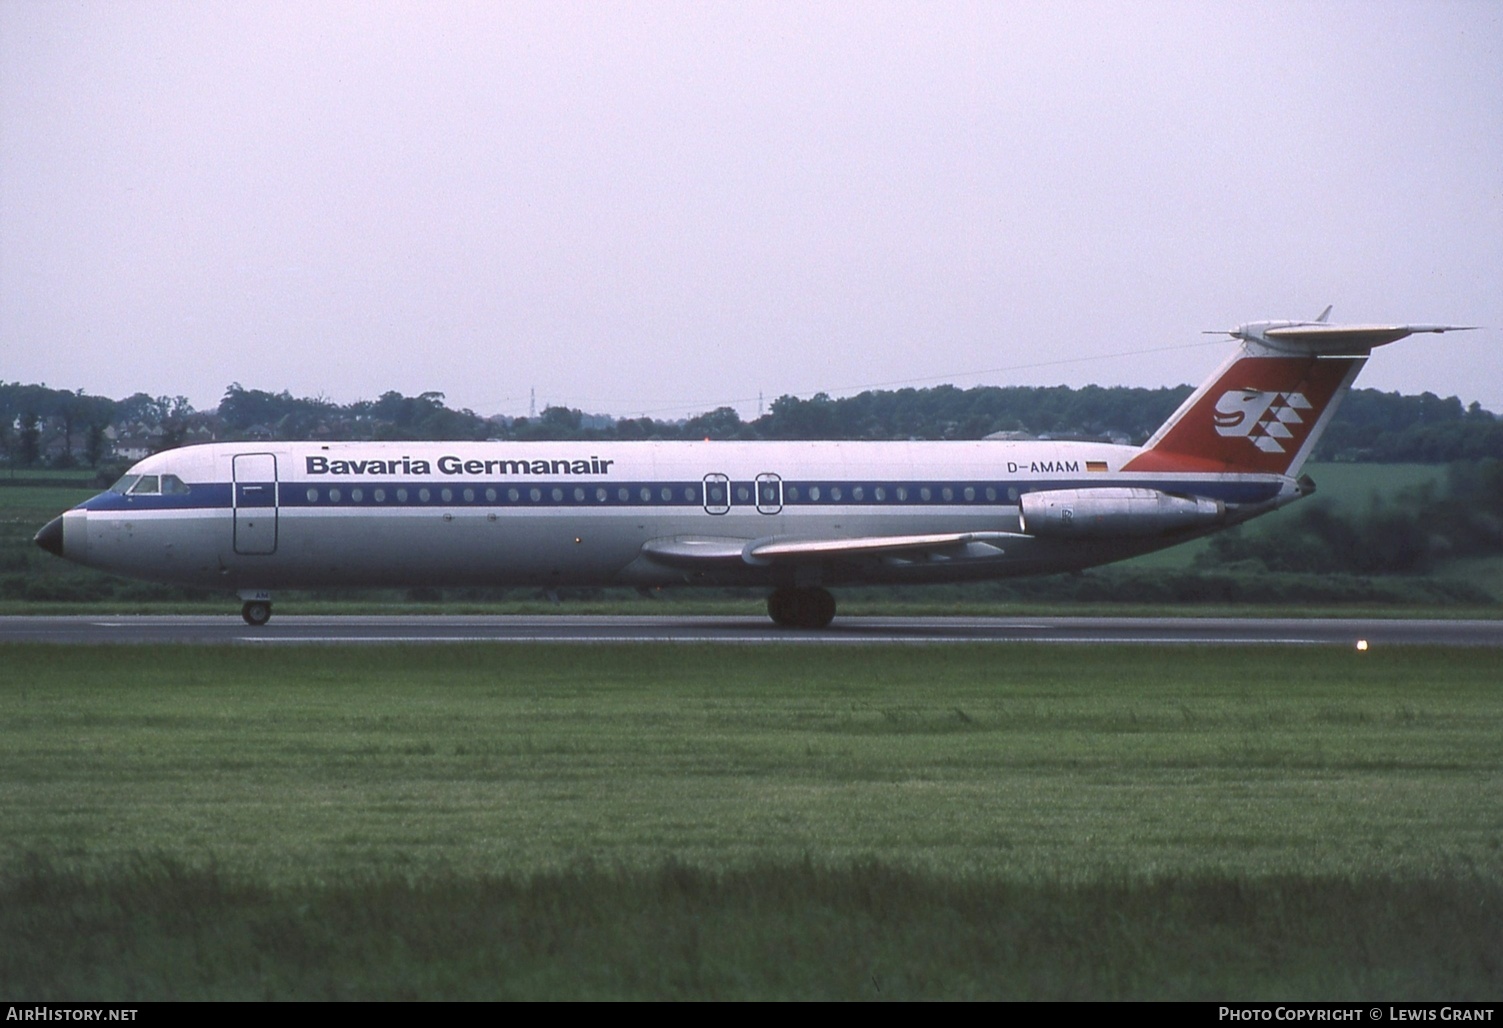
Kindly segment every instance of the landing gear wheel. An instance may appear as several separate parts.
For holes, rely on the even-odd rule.
[[[813,588],[800,591],[804,594],[800,606],[800,623],[802,627],[820,629],[827,627],[832,621],[836,612],[836,601],[832,594],[821,588]]]
[[[768,614],[774,623],[782,627],[795,627],[797,623],[797,614],[796,591],[791,589],[778,588],[768,597],[767,604]]]
[[[242,616],[246,623],[254,627],[264,626],[269,620],[271,616],[271,603],[264,601],[247,601],[242,608]]]
[[[768,613],[772,620],[780,626],[813,629],[825,628],[832,621],[836,611],[836,601],[828,591],[821,588],[778,588],[768,597]]]

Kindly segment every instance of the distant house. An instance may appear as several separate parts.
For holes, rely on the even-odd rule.
[[[122,426],[110,425],[103,430],[107,445],[107,453],[114,458],[133,462],[144,458],[154,452],[153,444],[155,440],[150,431],[139,424]]]

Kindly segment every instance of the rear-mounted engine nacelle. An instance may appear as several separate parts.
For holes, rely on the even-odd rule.
[[[1036,491],[1023,494],[1020,499],[1020,524],[1024,532],[1036,536],[1100,537],[1153,536],[1188,527],[1213,525],[1224,520],[1226,512],[1224,502],[1198,497],[1174,496],[1157,490],[1138,488],[1098,488],[1094,489]]]

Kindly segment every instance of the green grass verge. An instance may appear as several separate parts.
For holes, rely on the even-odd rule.
[[[1495,881],[1284,878],[1249,882],[1217,877],[1060,883],[938,878],[870,861],[836,869],[804,861],[717,872],[670,862],[649,870],[581,866],[529,875],[371,879],[280,889],[162,860],[143,860],[114,876],[94,880],[42,866],[10,877],[0,889],[0,921],[12,950],[0,970],[26,998],[426,1000],[676,999],[1349,1000],[1496,999],[1500,974],[1495,943],[1503,892]]]
[[[0,648],[0,792],[6,817],[0,889],[0,993],[40,997],[776,997],[1490,997],[1502,989],[1503,703],[1494,655],[1481,651],[984,647],[642,647]]]

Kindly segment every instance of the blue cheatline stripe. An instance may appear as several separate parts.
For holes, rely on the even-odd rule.
[[[277,505],[286,509],[344,507],[381,509],[395,507],[569,508],[590,507],[658,508],[697,508],[705,504],[703,481],[595,483],[549,480],[522,483],[487,481],[428,482],[392,481],[321,483],[282,482],[277,493]],[[829,506],[880,508],[898,506],[1013,507],[1020,493],[1034,491],[1123,487],[1152,488],[1168,493],[1196,495],[1232,503],[1258,503],[1277,496],[1279,483],[1251,481],[1104,482],[1097,478],[1049,482],[992,480],[911,480],[891,481],[783,480],[781,506],[799,508]],[[127,496],[109,492],[91,498],[79,507],[96,511],[227,509],[233,505],[232,487],[227,483],[193,484],[185,495]],[[756,509],[759,482],[730,482],[727,497],[711,497],[710,506]],[[244,507],[262,507],[274,483],[238,483]],[[248,486],[266,486],[266,491],[247,490]]]

